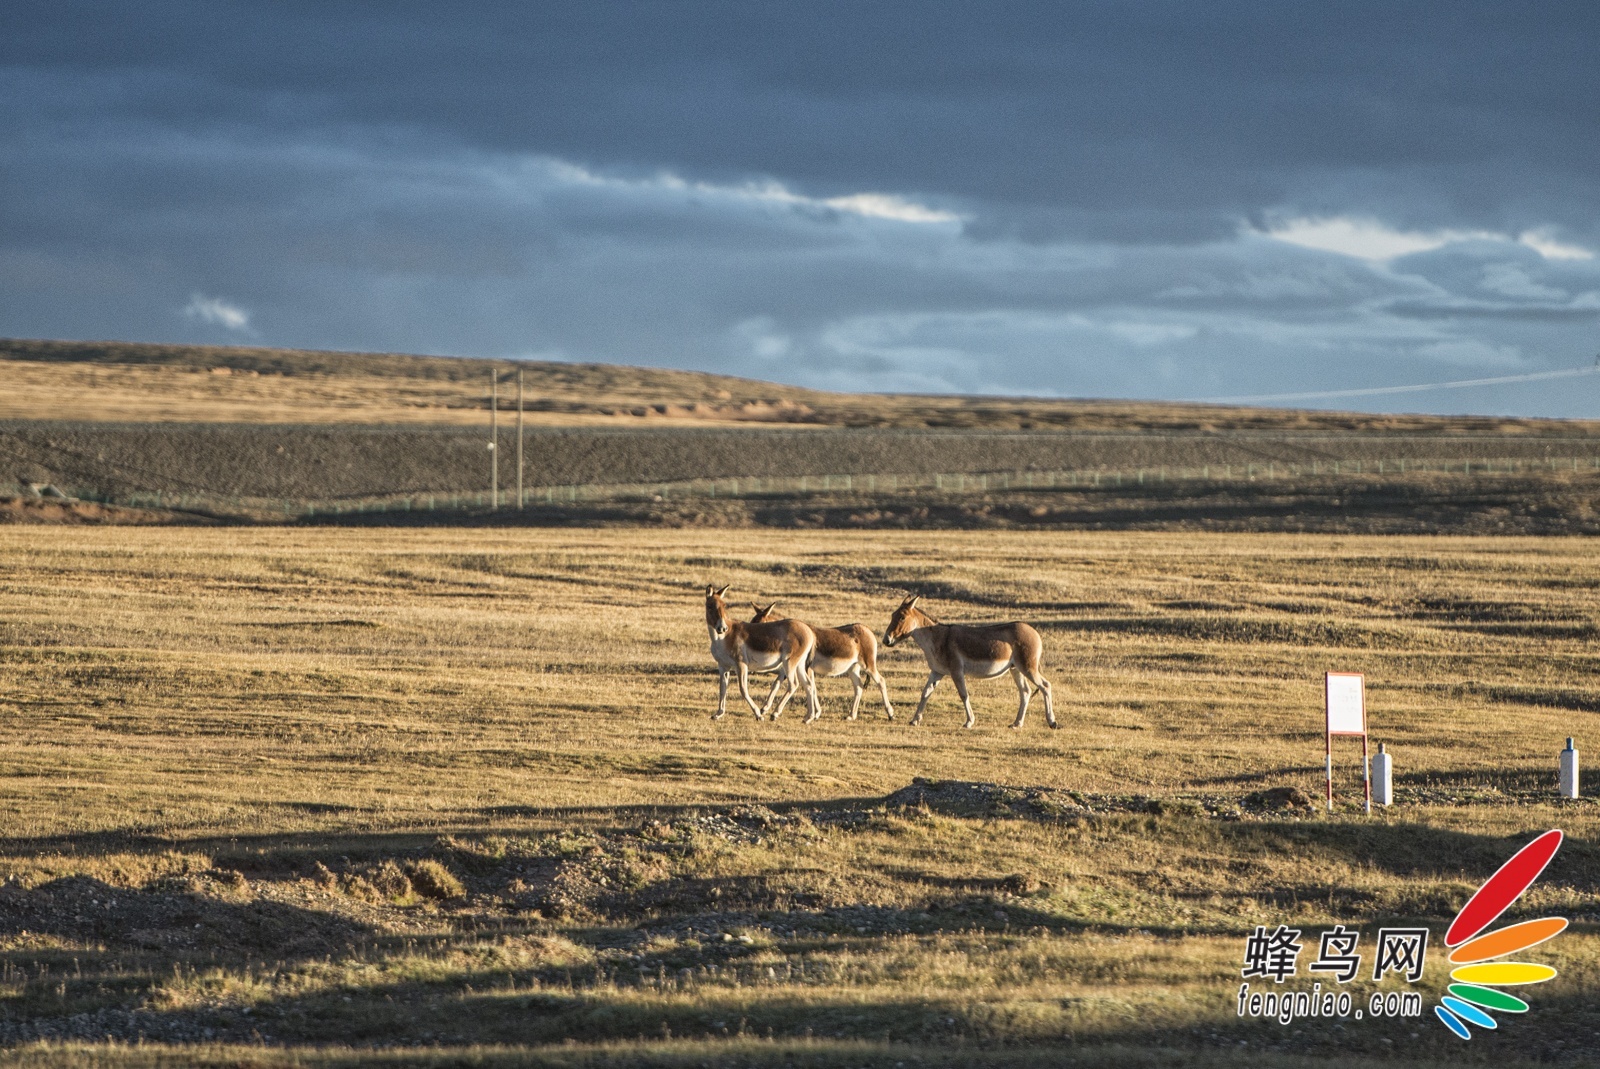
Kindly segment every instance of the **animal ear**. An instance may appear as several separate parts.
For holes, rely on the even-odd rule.
[[[724,596],[730,588],[732,584],[727,584],[720,589],[716,591],[717,596]]]
[[[914,595],[907,600],[905,604],[907,608],[914,607],[919,600],[920,602],[920,595]]]

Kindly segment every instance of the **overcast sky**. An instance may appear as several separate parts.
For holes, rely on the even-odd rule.
[[[0,17],[0,334],[568,359],[704,369],[829,388],[1189,399],[1312,393],[1540,374],[1594,365],[1600,348],[1600,4],[1434,3],[883,3],[417,4],[9,1]],[[1600,417],[1600,374],[1300,402],[1322,407]]]

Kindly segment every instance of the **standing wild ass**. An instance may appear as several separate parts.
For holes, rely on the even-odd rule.
[[[907,597],[893,614],[883,641],[890,648],[909,635],[921,647],[930,671],[911,725],[920,723],[926,705],[939,680],[949,674],[964,705],[967,729],[974,727],[975,718],[967,687],[968,676],[987,680],[1011,671],[1020,694],[1019,710],[1012,728],[1022,728],[1031,696],[1029,684],[1043,692],[1047,722],[1051,728],[1059,727],[1053,712],[1051,686],[1039,671],[1042,644],[1038,632],[1027,623],[1019,622],[979,625],[941,624],[917,606],[920,596]]]
[[[894,720],[894,713],[885,682],[877,667],[877,641],[871,630],[858,622],[835,628],[810,626],[816,637],[816,647],[807,666],[814,678],[819,674],[824,678],[848,676],[855,687],[847,720],[857,719],[867,680],[873,681],[879,688],[888,719]],[[752,603],[755,614],[750,622],[760,623],[779,619],[774,612],[776,602],[765,607]],[[777,682],[768,698],[769,705],[777,691]]]
[[[807,666],[816,645],[816,637],[809,627],[799,621],[785,620],[763,623],[730,621],[723,598],[730,586],[719,589],[707,585],[705,595],[705,611],[712,652],[719,669],[718,708],[712,719],[719,719],[725,715],[730,675],[737,673],[739,692],[758,720],[764,719],[765,709],[757,707],[749,693],[748,676],[749,671],[778,673],[774,694],[779,683],[788,682],[788,691],[771,715],[775,721],[804,681],[807,689],[809,721],[820,715],[820,706],[814,682]]]

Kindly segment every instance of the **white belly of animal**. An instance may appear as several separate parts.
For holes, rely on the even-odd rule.
[[[783,663],[783,656],[779,653],[766,653],[750,650],[746,653],[746,662],[749,669],[755,672],[764,672],[777,671]]]
[[[978,678],[991,678],[1002,674],[1010,669],[1010,660],[996,661],[972,661],[963,659],[962,666],[963,670],[966,675]]]
[[[822,657],[816,657],[811,664],[814,674],[824,677],[833,677],[845,674],[854,663],[854,659],[838,659]]]

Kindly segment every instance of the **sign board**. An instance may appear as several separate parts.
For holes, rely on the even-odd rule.
[[[1325,677],[1325,707],[1327,724],[1326,731],[1328,735],[1366,735],[1366,719],[1364,703],[1364,676],[1359,673],[1328,672]]]
[[[1333,761],[1332,740],[1335,735],[1360,736],[1362,743],[1363,775],[1367,814],[1371,812],[1371,789],[1366,710],[1364,699],[1364,677],[1361,673],[1329,672],[1325,674],[1325,721],[1326,795],[1329,812],[1333,810]]]

